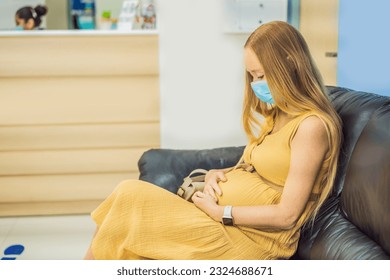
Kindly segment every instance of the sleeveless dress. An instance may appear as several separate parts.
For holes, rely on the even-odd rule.
[[[183,260],[200,259],[239,259],[243,260],[258,259],[286,259],[292,256],[296,251],[300,234],[300,229],[313,209],[313,203],[308,202],[302,215],[294,228],[287,230],[262,230],[241,226],[227,226],[215,221],[193,204],[164,189],[140,180],[128,180],[120,183],[112,193],[91,214],[99,229],[92,242],[92,251],[95,259],[179,259]],[[281,197],[281,191],[271,187],[261,178],[259,174],[268,181],[281,186],[285,183],[288,173],[290,161],[290,144],[302,120],[313,113],[308,113],[297,117],[290,121],[278,131],[265,137],[262,142],[254,147],[251,152],[251,163],[255,168],[256,172],[251,173],[241,169],[235,169],[225,174],[227,181],[219,183],[223,193],[217,204],[224,205],[241,206],[277,204]],[[325,170],[323,165],[312,192],[318,192],[320,182]]]

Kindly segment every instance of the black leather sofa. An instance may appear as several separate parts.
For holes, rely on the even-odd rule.
[[[307,226],[303,228],[297,252],[292,259],[315,259],[346,260],[359,259],[363,260],[374,259],[390,259],[390,97],[336,87],[328,87],[330,97],[343,122],[343,134],[344,138],[340,157],[338,173],[332,194],[323,206],[313,226]],[[214,149],[194,150],[153,149],[144,153],[139,161],[140,179],[150,182],[175,193],[183,178],[192,170],[196,168],[212,169],[230,167],[236,163],[243,151],[244,147],[227,147]]]

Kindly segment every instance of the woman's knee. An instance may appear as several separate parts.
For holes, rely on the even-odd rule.
[[[136,194],[138,195],[146,190],[144,189],[147,188],[147,183],[140,180],[132,179],[128,179],[130,180],[125,180],[119,183],[116,189],[117,194],[122,195],[132,195]]]

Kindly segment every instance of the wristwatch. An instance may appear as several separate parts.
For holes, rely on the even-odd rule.
[[[232,206],[225,206],[224,209],[224,211],[222,219],[222,223],[223,225],[232,226],[234,225],[234,221],[232,215]]]

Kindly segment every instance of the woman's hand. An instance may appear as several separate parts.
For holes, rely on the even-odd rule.
[[[218,184],[219,181],[226,182],[227,180],[223,171],[219,170],[209,170],[206,175],[205,178],[205,186],[203,192],[204,193],[209,195],[210,196],[217,202],[218,200],[215,194],[218,194],[220,197],[222,194],[222,192]]]
[[[207,193],[205,193],[198,191],[192,196],[192,200],[195,205],[204,212],[212,218],[212,219],[216,221],[221,222],[223,214],[223,208],[225,207],[218,205],[213,197]]]

